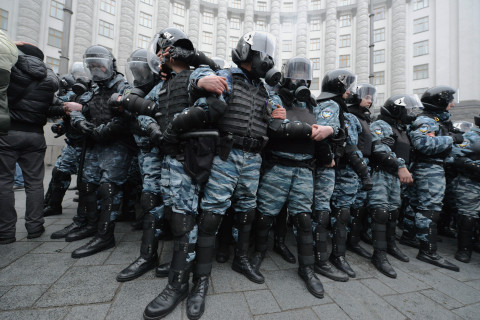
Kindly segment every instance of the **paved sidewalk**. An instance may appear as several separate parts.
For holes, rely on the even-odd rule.
[[[390,279],[379,273],[369,261],[347,252],[348,259],[358,277],[341,284],[320,276],[326,291],[325,299],[317,299],[308,293],[296,272],[296,266],[285,262],[277,254],[270,252],[261,267],[267,283],[261,285],[252,283],[230,269],[230,263],[214,265],[204,319],[234,320],[238,319],[273,320],[296,319],[467,319],[480,319],[480,254],[474,253],[471,264],[464,264],[454,260],[455,241],[443,238],[439,252],[459,265],[462,270],[458,273],[438,268],[415,259],[416,250],[401,246],[411,259],[410,263],[404,263],[389,257],[398,274],[398,279]],[[139,254],[141,231],[132,231],[128,223],[117,223],[116,231],[117,247],[83,259],[73,259],[69,256],[73,250],[89,240],[71,243],[50,239],[50,234],[70,223],[75,211],[74,192],[68,190],[64,203],[64,212],[63,216],[46,218],[46,233],[38,239],[27,240],[24,224],[25,195],[23,190],[15,192],[19,218],[17,226],[17,243],[0,246],[0,319],[141,319],[144,308],[165,286],[167,280],[155,278],[152,271],[131,282],[119,283],[115,280],[116,274],[134,260]],[[160,242],[161,262],[167,261],[171,255],[171,242]],[[167,319],[187,319],[184,301]],[[297,252],[291,234],[287,241],[291,250]],[[49,180],[52,167],[47,167],[45,185]]]

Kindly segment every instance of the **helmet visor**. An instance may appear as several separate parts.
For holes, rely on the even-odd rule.
[[[458,122],[454,122],[453,125],[456,128],[464,132],[467,132],[471,130],[474,126],[475,125],[471,122],[465,121],[460,121]]]
[[[87,73],[85,69],[84,64],[81,62],[74,62],[72,65],[70,74],[74,77],[75,81],[78,77],[87,77]]]
[[[94,54],[90,55],[86,55],[84,59],[84,64],[86,71],[87,75],[91,80],[96,81],[102,81],[111,78],[113,74],[113,61],[110,57],[106,57],[103,55],[99,55]]]
[[[276,38],[272,35],[268,33],[264,32],[254,32],[252,33],[247,33],[244,37],[245,41],[251,45],[251,49],[257,51],[262,52],[273,58],[275,55],[276,42]]]
[[[403,97],[398,99],[394,102],[396,105],[400,105],[405,107],[409,115],[412,114],[418,114],[424,107],[419,98],[417,94],[412,94],[414,95],[406,95]]]
[[[158,56],[157,57],[158,46],[159,34],[156,34],[149,44],[147,50],[147,59],[148,65],[152,71],[157,75],[160,71],[160,60]]]
[[[345,89],[351,92],[350,93],[350,94],[354,94],[356,93],[357,83],[357,76],[355,75],[350,75],[344,74],[346,75],[341,75],[339,76],[339,80],[345,85]]]
[[[364,99],[372,103],[373,105],[376,101],[377,95],[377,91],[375,87],[373,86],[361,85],[356,88],[356,93],[358,98],[360,99]]]
[[[136,87],[141,86],[153,81],[153,74],[147,62],[147,59],[142,57],[136,57],[134,58],[129,58],[127,61],[126,73],[127,81],[132,84]]]
[[[303,58],[297,57],[299,58],[293,58],[289,60],[285,67],[284,72],[284,78],[290,78],[290,79],[311,81],[313,77],[312,72],[312,63],[308,58]]]

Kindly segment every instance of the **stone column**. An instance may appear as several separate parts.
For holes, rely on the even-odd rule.
[[[17,30],[16,37],[15,41],[22,41],[29,42],[37,46],[40,44],[38,43],[40,36],[40,30],[42,15],[42,0],[25,0],[19,1],[18,10],[19,10],[18,17]]]
[[[280,32],[281,28],[280,19],[280,13],[281,1],[279,0],[272,0],[271,3],[271,9],[270,32],[276,39],[276,53],[275,57],[273,57],[277,66],[281,66],[280,55],[281,48],[280,47]]]
[[[188,28],[188,35],[189,39],[193,42],[194,47],[198,48],[199,44],[199,38],[200,16],[200,1],[198,0],[190,0],[189,16],[188,23],[189,27]]]
[[[406,89],[406,72],[405,68],[406,54],[406,5],[405,1],[392,1],[392,22],[391,67],[391,72],[390,70],[391,78],[390,84],[391,90],[390,95],[403,94]]]
[[[245,0],[245,10],[244,25],[243,34],[248,33],[246,32],[254,31],[254,1],[252,0]]]
[[[355,57],[356,61],[355,65],[356,65],[355,73],[357,74],[358,78],[358,84],[365,83],[369,83],[369,35],[370,37],[369,28],[369,0],[357,0],[357,11],[356,18],[357,22],[356,35],[356,53]]]
[[[325,59],[324,64],[324,72],[332,71],[332,70],[336,69],[337,45],[336,47],[338,25],[337,20],[337,13],[336,8],[337,4],[337,0],[327,0],[326,7],[326,13],[325,44],[325,50],[324,55]]]
[[[156,27],[157,25],[157,30],[155,30],[155,34],[167,27],[169,27],[169,23],[170,5],[170,1],[168,0],[158,0],[157,22]],[[186,30],[181,30],[184,31]]]
[[[219,1],[218,8],[217,24],[216,51],[216,56],[221,58],[227,60],[227,38],[228,20],[228,16],[227,12],[228,6],[226,1]]]
[[[308,22],[308,12],[307,14],[308,6],[308,0],[298,0],[297,5],[298,9],[297,14],[296,26],[297,24],[296,43],[296,51],[297,55],[307,56]]]
[[[93,27],[94,21],[93,22],[95,4],[93,0],[83,0],[77,2],[77,9],[74,13],[75,19],[75,30],[73,48],[73,61],[71,62],[83,61],[83,55],[88,47],[92,45],[92,36],[94,25]]]
[[[120,19],[119,39],[117,44],[118,48],[117,66],[125,66],[128,58],[133,51],[137,47],[135,44],[135,36],[134,34],[136,18],[136,0],[122,0],[121,6]]]

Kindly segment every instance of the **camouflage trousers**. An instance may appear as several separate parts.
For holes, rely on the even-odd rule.
[[[322,167],[316,169],[315,175],[314,198],[314,207],[315,211],[326,211],[331,212],[330,202],[332,195],[334,191],[335,183],[335,169],[331,168]]]
[[[307,168],[285,166],[277,164],[261,176],[257,194],[257,209],[262,215],[273,216],[277,216],[286,202],[288,211],[290,215],[294,216],[300,213],[312,212],[313,196],[313,175],[311,170]]]
[[[367,206],[369,209],[380,208],[384,208],[389,210],[387,211],[392,211],[399,208],[401,205],[401,199],[400,195],[401,191],[399,178],[382,170],[378,171],[374,171],[372,175],[372,179],[373,187],[368,193],[368,202]]]
[[[475,218],[479,218],[480,206],[480,182],[471,179],[462,175],[458,175],[453,181],[455,200],[456,198],[456,204],[458,208],[458,214],[461,215]]]
[[[357,192],[355,196],[355,199],[351,207],[355,209],[361,208],[366,206],[367,202],[368,192],[362,189],[363,187],[360,178],[358,178],[358,183],[357,181],[358,187]],[[368,166],[369,160],[369,158],[363,158],[363,160]],[[369,173],[371,173],[371,169],[372,168],[368,167]]]
[[[358,176],[348,164],[345,169],[336,169],[335,178],[335,185],[332,197],[332,203],[333,207],[338,208],[350,208],[354,203],[358,188]]]
[[[82,146],[76,146],[76,147],[66,144],[66,146],[62,149],[62,153],[55,163],[55,167],[60,171],[69,173],[70,175],[77,174],[81,155],[82,151]]]

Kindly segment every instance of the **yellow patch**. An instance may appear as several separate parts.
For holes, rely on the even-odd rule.
[[[441,120],[437,117],[434,117],[434,119],[437,123],[438,122]]]
[[[419,130],[421,133],[425,133],[429,131],[430,127],[426,124],[423,124],[419,129]]]
[[[377,135],[381,135],[383,133],[381,129],[376,129],[375,132]]]

